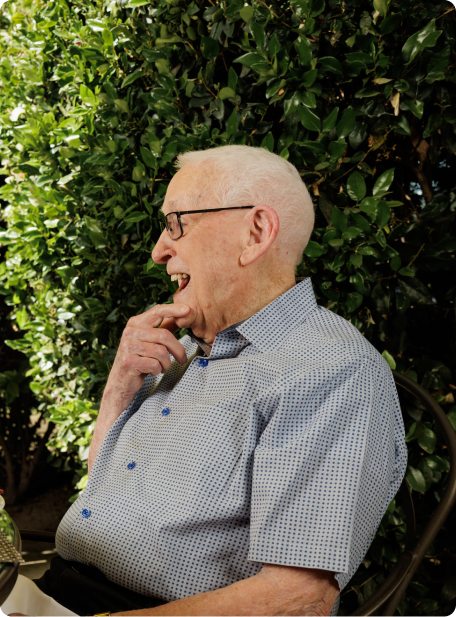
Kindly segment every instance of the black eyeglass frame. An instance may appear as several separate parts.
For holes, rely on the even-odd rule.
[[[164,227],[163,224],[163,220],[159,217],[159,222],[162,233],[165,227],[172,240],[177,240],[183,236],[184,234],[181,221],[181,215],[198,213],[215,212],[226,210],[245,209],[250,209],[256,207],[255,205],[246,205],[248,206],[243,206],[211,209],[197,210],[176,212],[172,212],[165,215],[161,212],[159,213],[164,220]],[[181,234],[175,238],[172,238],[171,234],[172,230],[168,224],[167,217],[168,217],[176,214]]]

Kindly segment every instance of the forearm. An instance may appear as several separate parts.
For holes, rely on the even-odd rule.
[[[114,613],[114,615],[130,616],[153,615],[159,616],[222,615],[329,615],[339,592],[338,586],[333,573],[320,571],[304,570],[300,568],[284,568],[275,565],[273,575],[265,568],[256,576],[240,581],[221,589],[199,594],[175,601],[154,608]],[[290,570],[296,571],[297,576],[289,578]],[[306,572],[306,579],[302,578],[302,572]],[[284,572],[288,578],[283,578]]]
[[[268,597],[268,590],[266,584],[262,581],[253,576],[251,579],[243,580],[221,589],[199,594],[178,600],[150,609],[145,609],[123,612],[114,614],[127,616],[142,615],[167,615],[171,616],[198,615],[274,615],[272,608],[274,603],[273,598]]]

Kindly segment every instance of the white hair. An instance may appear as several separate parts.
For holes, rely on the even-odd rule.
[[[269,205],[278,213],[280,228],[278,239],[280,250],[285,248],[292,253],[291,259],[295,260],[294,266],[301,262],[303,252],[310,238],[314,223],[314,209],[310,195],[296,168],[283,158],[266,149],[241,145],[230,145],[198,151],[191,151],[178,155],[176,163],[177,170],[188,164],[212,163],[219,174],[217,185],[211,187],[220,203],[228,207],[243,205]]]

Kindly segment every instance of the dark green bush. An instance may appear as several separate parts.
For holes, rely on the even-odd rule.
[[[50,443],[57,463],[70,460],[81,477],[78,488],[84,488],[87,453],[101,394],[125,321],[156,303],[169,302],[175,288],[162,266],[154,265],[149,256],[159,232],[156,218],[178,152],[233,143],[265,147],[294,163],[316,199],[317,226],[298,274],[311,275],[319,302],[350,320],[384,355],[388,362],[424,385],[438,398],[456,428],[454,348],[456,168],[455,55],[455,14],[451,4],[402,0],[294,0],[280,4],[274,1],[208,0],[52,1],[26,0],[21,6],[8,2],[0,14],[0,171],[6,182],[0,190],[4,224],[0,240],[8,252],[0,268],[1,292],[23,337],[8,344],[28,356],[31,387],[43,411],[59,428]],[[448,458],[439,436],[418,409],[410,408],[407,423],[410,463],[407,478],[415,493],[418,513],[425,521],[444,490]],[[341,613],[369,596],[395,561],[403,543],[404,526],[400,509],[393,501],[367,558],[344,594]],[[447,539],[436,544],[400,607],[400,613],[444,614],[456,596],[453,580],[442,581],[452,551]]]

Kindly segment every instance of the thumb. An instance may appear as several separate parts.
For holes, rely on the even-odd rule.
[[[166,329],[172,333],[175,333],[179,328],[174,319],[175,318],[165,318],[161,323],[158,328]]]

